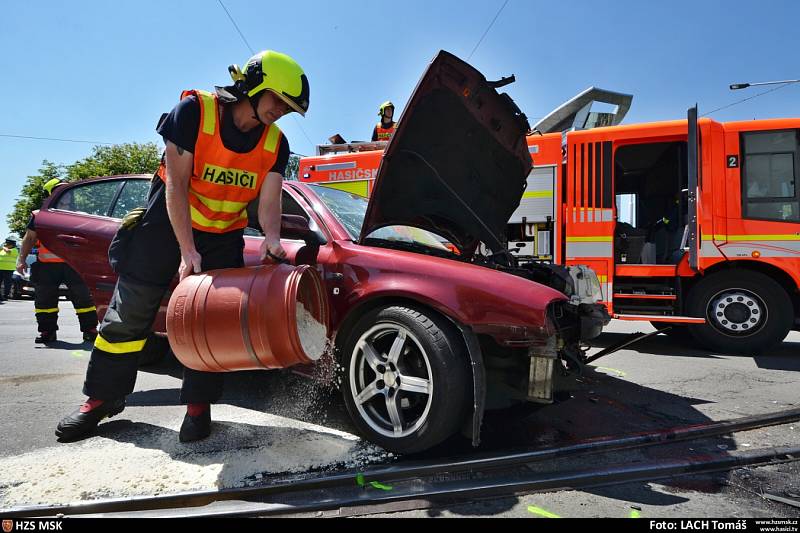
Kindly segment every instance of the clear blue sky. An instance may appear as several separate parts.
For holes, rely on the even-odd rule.
[[[800,78],[799,2],[792,0],[563,1],[510,0],[470,61],[490,79],[514,73],[519,81],[506,89],[529,117],[539,117],[591,84],[636,95],[626,123],[683,117],[688,106],[698,102],[702,113],[757,93],[757,89],[730,92],[727,85],[734,82]],[[118,143],[160,141],[154,130],[159,115],[174,106],[181,90],[228,83],[227,65],[246,62],[250,52],[216,0],[144,0],[113,2],[96,0],[20,2],[5,1],[0,26],[0,84],[4,92],[0,134],[50,137]],[[311,108],[306,118],[285,117],[280,124],[296,153],[309,154],[335,132],[350,140],[367,139],[377,118],[377,105],[390,98],[401,109],[430,59],[442,48],[466,59],[505,0],[303,1],[222,0],[255,50],[270,48],[291,54],[305,69],[311,83]],[[28,174],[35,174],[43,159],[69,164],[91,153],[92,144],[0,138],[0,157],[4,171],[0,210],[0,237],[9,233],[4,222]],[[800,83],[711,115],[718,120],[800,116]]]

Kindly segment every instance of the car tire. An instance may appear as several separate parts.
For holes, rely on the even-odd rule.
[[[707,324],[689,326],[689,331],[694,339],[704,347],[724,353],[756,355],[776,346],[786,337],[794,322],[794,310],[789,295],[779,284],[769,277],[758,272],[739,269],[712,274],[698,283],[690,292],[687,301],[687,308],[691,316],[706,318]]]
[[[142,367],[155,365],[163,360],[170,350],[170,346],[167,338],[151,333],[148,337],[143,349],[139,354],[138,366]]]
[[[454,327],[447,320],[432,312],[397,306],[375,310],[360,318],[350,332],[342,348],[342,362],[345,370],[344,383],[344,396],[348,413],[359,431],[366,439],[394,453],[405,454],[421,452],[437,445],[458,431],[471,406],[471,379],[466,350]]]

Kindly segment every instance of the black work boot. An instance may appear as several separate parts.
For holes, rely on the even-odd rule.
[[[38,338],[37,336],[34,342],[37,344],[46,344],[58,341],[57,340],[57,335],[55,331],[48,332],[40,332]]]
[[[61,442],[66,442],[74,440],[91,432],[98,424],[102,420],[106,418],[115,416],[124,410],[125,404],[125,398],[120,399],[103,401],[90,399],[78,409],[60,421],[56,429],[55,434]]]
[[[98,334],[97,329],[94,329],[83,332],[83,340],[87,342],[94,342],[96,339]]]
[[[211,432],[211,427],[210,406],[209,406],[196,416],[190,416],[191,409],[188,409],[179,432],[179,442],[191,442],[201,440],[209,436]]]

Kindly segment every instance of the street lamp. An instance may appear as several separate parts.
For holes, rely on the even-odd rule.
[[[796,83],[800,82],[800,79],[796,79],[792,80],[772,81],[767,82],[747,83],[730,84],[730,90],[738,90],[743,89],[754,86],[771,85],[783,84]]]

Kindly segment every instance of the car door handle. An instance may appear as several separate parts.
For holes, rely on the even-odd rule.
[[[70,246],[78,246],[85,245],[89,243],[88,239],[76,235],[60,234],[56,236]]]

